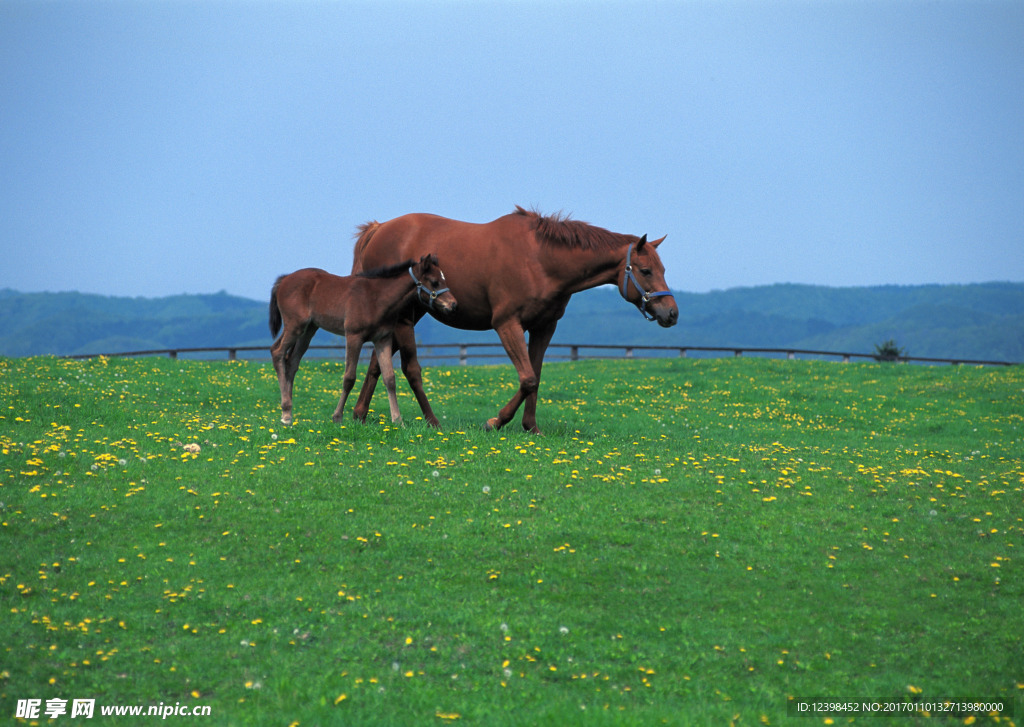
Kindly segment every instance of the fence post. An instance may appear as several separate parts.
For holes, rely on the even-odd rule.
[[[468,348],[464,345],[460,345],[459,352],[459,361],[460,365],[468,365]]]
[[[791,351],[787,351],[787,359],[790,360],[795,360],[795,352]]]
[[[848,354],[844,354],[842,360],[843,363],[850,363],[851,358]]]
[[[229,348],[228,353],[228,361],[235,361],[237,358],[237,349]]]
[[[579,361],[579,348],[576,344],[571,346],[570,359],[572,361]]]
[[[688,357],[687,356],[687,349],[685,348],[679,348],[679,357],[684,358]]]
[[[744,352],[740,349],[735,349],[734,352],[734,356],[737,357],[742,357],[743,353]]]
[[[625,358],[630,359],[634,358],[633,353],[633,348],[631,347],[626,347],[625,352]]]
[[[177,350],[169,350],[168,352],[169,358],[173,359],[177,359],[178,355],[178,354]]]

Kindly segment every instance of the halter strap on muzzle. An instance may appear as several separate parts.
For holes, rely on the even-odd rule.
[[[621,285],[620,291],[623,298],[628,300],[627,293],[627,283],[632,282],[634,286],[641,296],[641,300],[635,303],[637,307],[646,320],[651,321],[656,320],[656,316],[647,311],[647,304],[653,298],[672,295],[671,291],[662,291],[650,292],[643,290],[633,272],[631,261],[631,255],[635,245],[630,245],[627,251],[625,270]]]
[[[435,291],[428,289],[415,275],[411,264],[408,270],[410,276],[416,285],[417,296],[421,302],[425,304],[428,308],[433,309],[436,298],[450,290],[446,287]],[[443,271],[440,276],[444,279]],[[427,295],[425,300],[423,295]]]

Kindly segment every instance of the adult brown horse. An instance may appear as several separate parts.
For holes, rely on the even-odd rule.
[[[453,327],[470,330],[495,329],[517,371],[520,385],[515,395],[486,426],[497,429],[508,423],[525,400],[522,424],[525,430],[538,432],[536,417],[537,395],[544,355],[572,294],[604,284],[617,284],[623,297],[638,307],[645,318],[668,328],[676,323],[679,310],[665,283],[663,265],[656,249],[664,238],[648,242],[646,238],[616,233],[562,216],[544,216],[517,206],[516,211],[487,224],[472,224],[426,214],[408,214],[383,223],[371,222],[360,227],[355,247],[353,273],[434,251],[446,263],[448,283],[459,304],[456,313],[437,319]],[[410,307],[394,329],[396,346],[401,353],[402,368],[428,423],[440,426],[423,391],[413,328],[425,311]],[[374,356],[354,411],[355,418],[364,419],[381,368]]]

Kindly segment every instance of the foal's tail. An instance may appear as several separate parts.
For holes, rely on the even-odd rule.
[[[373,235],[381,225],[376,221],[371,221],[357,227],[357,238],[354,249],[354,259],[352,273],[355,274],[363,271],[364,267],[362,259],[365,249]]]
[[[286,276],[281,274],[275,282],[272,288],[269,305],[269,325],[272,336],[276,339],[281,328],[282,324],[282,316],[278,305],[277,296],[278,288],[281,282]]]

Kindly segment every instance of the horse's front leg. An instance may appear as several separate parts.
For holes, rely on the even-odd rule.
[[[420,407],[425,421],[437,429],[441,424],[433,412],[423,388],[422,377],[422,368],[418,361],[414,326],[410,324],[401,324],[394,330],[394,339],[400,354],[402,371]]]
[[[499,411],[498,416],[487,420],[486,429],[499,429],[512,420],[521,403],[532,394],[536,395],[538,380],[530,361],[527,348],[524,331],[520,322],[515,318],[495,327],[501,341],[519,376],[520,387],[510,401]],[[530,430],[539,433],[534,424]]]
[[[537,387],[525,399],[522,421],[523,428],[527,431],[539,433],[536,416],[537,401],[543,363],[546,351],[555,332],[558,321],[554,321],[547,325],[530,330],[529,343],[528,347],[530,362],[537,381]]]
[[[392,359],[392,337],[388,335],[379,341],[373,342],[380,366],[382,376],[387,393],[392,423],[401,424],[402,420],[397,400],[396,379]]]
[[[369,362],[368,369],[355,406],[353,412],[353,418],[358,421],[365,422],[376,384],[380,376],[381,370],[375,349]]]
[[[361,349],[364,341],[359,335],[346,335],[346,364],[343,376],[343,387],[340,399],[332,418],[335,423],[341,423],[345,404],[355,382]]]

